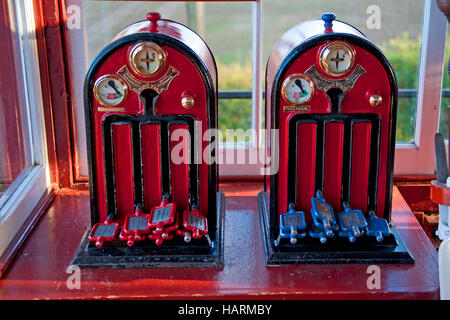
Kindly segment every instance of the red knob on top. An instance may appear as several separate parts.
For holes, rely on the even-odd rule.
[[[151,21],[150,22],[150,31],[152,32],[156,32],[157,30],[157,21],[161,19],[161,15],[157,12],[149,12],[146,16],[147,20]]]

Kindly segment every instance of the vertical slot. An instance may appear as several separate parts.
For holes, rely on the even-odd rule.
[[[343,160],[344,136],[344,122],[331,122],[325,124],[325,133],[324,178],[324,188],[323,190],[324,196],[328,203],[339,213],[341,206],[342,182]]]
[[[315,190],[313,191],[319,190],[323,190],[324,186],[324,157],[325,149],[324,151],[325,143],[324,139],[325,137],[325,132],[324,121],[317,121],[316,140],[316,159],[315,182]]]
[[[172,199],[181,212],[189,209],[189,165],[191,161],[190,156],[190,139],[189,128],[187,124],[172,124],[169,126],[170,142],[170,164],[171,180]]]
[[[168,123],[164,121],[161,121],[161,131],[160,129],[161,139],[160,151],[161,153],[161,182],[162,180],[161,193],[162,195],[167,194],[171,195],[172,191],[171,189],[170,178],[171,173],[170,170],[170,139],[169,132]]]
[[[134,204],[136,205],[143,202],[143,178],[141,158],[141,136],[140,131],[139,122],[133,122],[132,133],[132,148],[133,170],[134,196]]]
[[[141,124],[140,128],[141,138],[141,150],[142,160],[141,160],[143,180],[143,192],[144,206],[147,211],[151,210],[151,208],[160,204],[161,200],[162,190],[161,167],[161,145],[160,124],[149,123],[147,124]],[[148,152],[148,150],[152,150],[152,152]]]
[[[343,157],[342,180],[342,197],[341,201],[350,202],[350,195],[351,173],[351,163],[352,141],[352,134],[353,136],[352,130],[353,130],[351,121],[345,121],[344,126],[344,136]]]
[[[297,152],[296,150],[297,164],[296,179],[297,183],[296,188],[296,202],[299,209],[308,212],[311,208],[311,199],[315,193],[315,187],[316,183],[315,179],[316,163],[317,128],[318,127],[316,122],[299,122],[297,126]]]
[[[117,214],[115,199],[114,172],[114,168],[113,153],[112,144],[113,142],[111,128],[111,122],[113,118],[110,116],[105,118],[102,124],[103,143],[104,163],[105,191],[106,209],[106,216],[113,214]]]
[[[379,160],[380,154],[379,148],[380,146],[379,142],[380,136],[380,120],[378,117],[372,121],[372,128],[371,149],[371,153],[369,179],[369,202],[368,200],[369,205],[368,209],[377,212],[377,201],[378,191],[377,193],[378,183]],[[384,207],[384,204],[381,205]]]
[[[371,137],[372,125],[370,122],[354,122],[353,125],[351,158],[351,185],[350,200],[352,208],[362,210],[363,212],[367,212],[368,200],[369,173],[370,165]]]
[[[133,171],[133,154],[132,139],[133,137],[131,124],[127,123],[114,123],[111,125],[112,137],[112,144],[114,167],[114,178],[116,207],[116,213],[119,218],[123,218],[125,215],[130,214],[134,211],[134,194]]]

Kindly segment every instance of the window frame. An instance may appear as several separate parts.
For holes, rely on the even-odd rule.
[[[445,52],[445,41],[447,29],[447,20],[437,6],[436,1],[432,0],[425,1],[421,54],[419,70],[419,84],[417,92],[416,119],[414,138],[413,143],[397,143],[396,146],[394,166],[394,175],[434,175],[435,169],[434,144],[434,135],[439,129],[439,121],[442,92],[442,81]]]
[[[35,31],[36,25],[33,0],[19,1],[7,0],[11,28],[16,32],[16,39],[19,39],[20,57],[22,69],[23,81],[27,114],[28,132],[31,148],[31,166],[27,167],[11,185],[12,189],[7,191],[7,199],[2,202],[0,209],[0,257],[4,254],[15,238],[41,199],[49,190],[50,184],[45,126],[38,51]]]
[[[225,163],[219,164],[219,172],[220,176],[237,176],[241,177],[252,176],[261,176],[264,171],[264,165],[257,161],[261,159],[261,155],[266,154],[262,151],[264,138],[261,131],[262,117],[262,102],[263,92],[262,61],[263,43],[262,38],[263,34],[262,29],[263,27],[262,0],[252,1],[252,88],[251,92],[252,106],[252,118],[251,129],[253,133],[250,142],[246,143],[242,142],[238,143],[219,143],[219,156]],[[233,159],[256,159],[252,163],[242,164],[238,163],[226,164],[227,155],[234,155]]]

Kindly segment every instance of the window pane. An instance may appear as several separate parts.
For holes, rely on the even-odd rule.
[[[25,95],[24,90],[21,64],[20,57],[20,48],[19,39],[16,34],[15,30],[14,21],[8,15],[4,15],[0,20],[0,34],[2,34],[2,41],[0,41],[0,51],[2,55],[0,62],[0,123],[2,130],[0,130],[0,206],[6,199],[8,194],[12,192],[14,180],[19,177],[21,172],[26,168],[31,165],[31,158]],[[5,1],[0,3],[0,12],[9,12]]]
[[[339,20],[345,21],[359,29],[371,41],[381,48],[392,63],[398,79],[400,89],[418,89],[418,70],[420,61],[421,39],[424,9],[424,0],[362,0],[358,1],[350,0],[333,1],[329,0],[282,0],[278,1],[264,1],[264,56],[266,62],[273,46],[282,34],[292,27],[306,20],[318,18],[326,11],[334,12]],[[416,99],[408,98],[400,98],[398,113],[397,142],[411,142],[414,138]],[[378,26],[372,18],[379,11],[380,23]]]
[[[444,67],[442,89],[443,87],[443,95],[441,105],[440,116],[439,131],[444,135],[445,139],[449,139],[448,130],[448,118],[450,103],[450,96],[445,97],[445,92],[446,88],[450,92],[450,27],[448,27],[447,32],[447,36],[445,50]]]
[[[176,21],[186,25],[195,30],[206,42],[215,56],[218,69],[218,90],[251,90],[252,84],[252,64],[251,60],[252,42],[252,16],[251,3],[247,2],[228,3],[222,2],[176,2],[106,1],[87,1],[85,9],[89,61],[93,60],[100,50],[122,29],[132,23],[145,19],[145,14],[149,11],[157,11],[161,13],[162,18]],[[252,106],[251,99],[219,99],[219,112],[218,116],[219,128],[224,129],[242,129],[246,131],[252,127]]]

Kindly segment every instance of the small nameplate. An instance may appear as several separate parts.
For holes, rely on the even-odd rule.
[[[307,105],[308,106],[287,106],[283,107],[283,111],[288,112],[307,112],[311,110],[311,106]]]
[[[341,218],[345,227],[359,226],[364,223],[363,222],[359,214],[355,212],[351,212],[341,215]]]
[[[118,225],[99,225],[96,229],[93,236],[96,237],[110,237],[114,236],[117,226]]]
[[[146,230],[147,228],[147,217],[130,217],[128,221],[128,230],[132,231],[141,230]]]
[[[303,218],[301,214],[284,214],[286,215],[282,215],[283,223],[283,225],[287,227],[290,226],[294,226],[303,225]]]
[[[317,200],[315,200],[316,207],[318,214],[319,214],[324,217],[329,221],[333,220],[332,219],[332,216],[330,208],[321,202]]]
[[[197,228],[203,231],[205,230],[205,223],[204,218],[199,217],[191,214],[188,214],[187,217],[187,224],[192,227]]]
[[[125,110],[125,108],[111,107],[112,108],[104,107],[99,107],[98,106],[97,111],[102,112],[124,112]]]
[[[159,208],[155,209],[152,219],[151,223],[157,223],[169,220],[172,210],[173,206],[172,205],[161,208]]]

